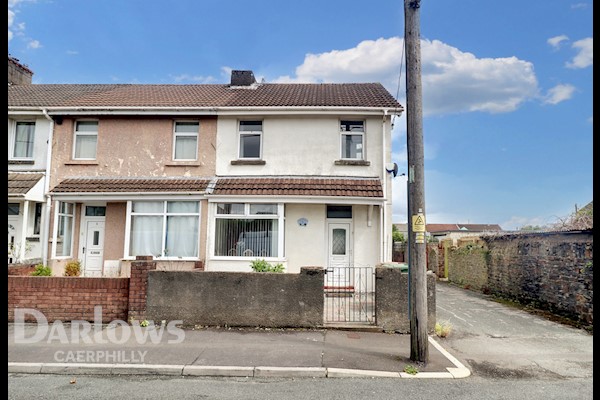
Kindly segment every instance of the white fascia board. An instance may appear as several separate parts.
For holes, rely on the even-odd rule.
[[[326,204],[352,204],[375,205],[382,205],[387,199],[383,198],[355,197],[327,196],[292,196],[270,195],[258,196],[236,195],[207,195],[208,203],[225,202],[265,203],[263,202],[284,203]]]
[[[25,109],[16,109],[12,110],[9,106],[8,113],[9,116],[13,115],[17,116],[26,115],[43,115],[43,111],[39,108]]]
[[[114,201],[157,200],[165,200],[166,197],[170,200],[203,200],[206,196],[203,194],[183,194],[180,192],[157,192],[147,193],[141,192],[119,193],[90,193],[80,192],[78,193],[50,193],[51,197],[55,200],[76,202],[89,201]]]

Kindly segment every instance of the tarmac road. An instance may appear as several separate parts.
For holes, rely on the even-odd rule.
[[[587,331],[552,321],[540,316],[494,301],[492,297],[458,287],[448,283],[437,281],[436,286],[436,318],[438,322],[449,322],[452,330],[446,338],[438,338],[438,342],[471,370],[473,376],[489,378],[542,379],[593,378],[593,335]]]

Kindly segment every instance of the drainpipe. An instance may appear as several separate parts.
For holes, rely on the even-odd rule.
[[[381,161],[382,175],[382,183],[384,196],[381,208],[380,217],[381,242],[382,244],[380,250],[380,262],[382,263],[386,261],[388,246],[389,244],[386,230],[387,222],[387,205],[390,200],[388,194],[388,174],[386,168],[386,157],[387,153],[386,144],[386,123],[388,115],[388,109],[383,109],[382,132],[382,157]]]
[[[43,231],[41,236],[42,244],[42,261],[43,265],[48,265],[49,243],[50,214],[51,208],[51,199],[49,193],[49,187],[50,173],[52,150],[54,123],[53,119],[48,114],[47,109],[43,108],[42,111],[46,119],[50,121],[48,140],[45,177],[44,181],[44,195],[46,199],[45,209],[43,215]]]

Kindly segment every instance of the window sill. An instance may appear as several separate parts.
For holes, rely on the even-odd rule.
[[[362,160],[347,160],[343,159],[341,160],[337,160],[333,163],[336,165],[349,166],[370,166],[370,161]]]
[[[97,161],[98,160],[70,160],[72,161],[65,162],[64,165],[99,165]]]
[[[266,163],[266,161],[262,160],[248,160],[238,159],[236,160],[231,160],[230,164],[233,165],[265,165]]]
[[[165,166],[170,167],[188,167],[190,166],[195,167],[199,167],[203,165],[202,163],[195,161],[172,161],[174,162],[165,163]]]
[[[8,164],[11,165],[34,165],[34,160],[8,160]]]

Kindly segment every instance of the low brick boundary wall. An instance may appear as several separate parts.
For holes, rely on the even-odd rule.
[[[409,274],[401,272],[400,268],[381,267],[377,267],[375,271],[376,277],[376,295],[375,299],[376,317],[376,324],[385,331],[404,333],[410,333],[409,294]],[[428,311],[427,332],[434,332],[436,320],[436,305],[435,286],[437,277],[431,272],[426,274],[427,282],[427,305]]]
[[[12,265],[8,265],[8,275],[11,276],[30,276],[33,271],[34,273],[35,269],[35,264],[10,264]]]
[[[296,327],[319,327],[323,325],[324,297],[323,293],[324,269],[317,267],[302,267],[300,274],[227,272],[205,271],[196,272],[190,271],[149,271],[148,276],[146,315],[148,319],[159,320],[182,320],[184,325],[225,326]]]
[[[126,320],[128,313],[129,279],[125,278],[89,278],[67,277],[19,276],[8,276],[8,321],[13,323],[15,308],[26,308],[35,309],[44,314],[49,323],[58,320],[64,321],[79,320],[94,321],[94,306],[102,306],[102,322],[106,323],[116,319]],[[34,315],[25,315],[25,321],[36,322]]]

